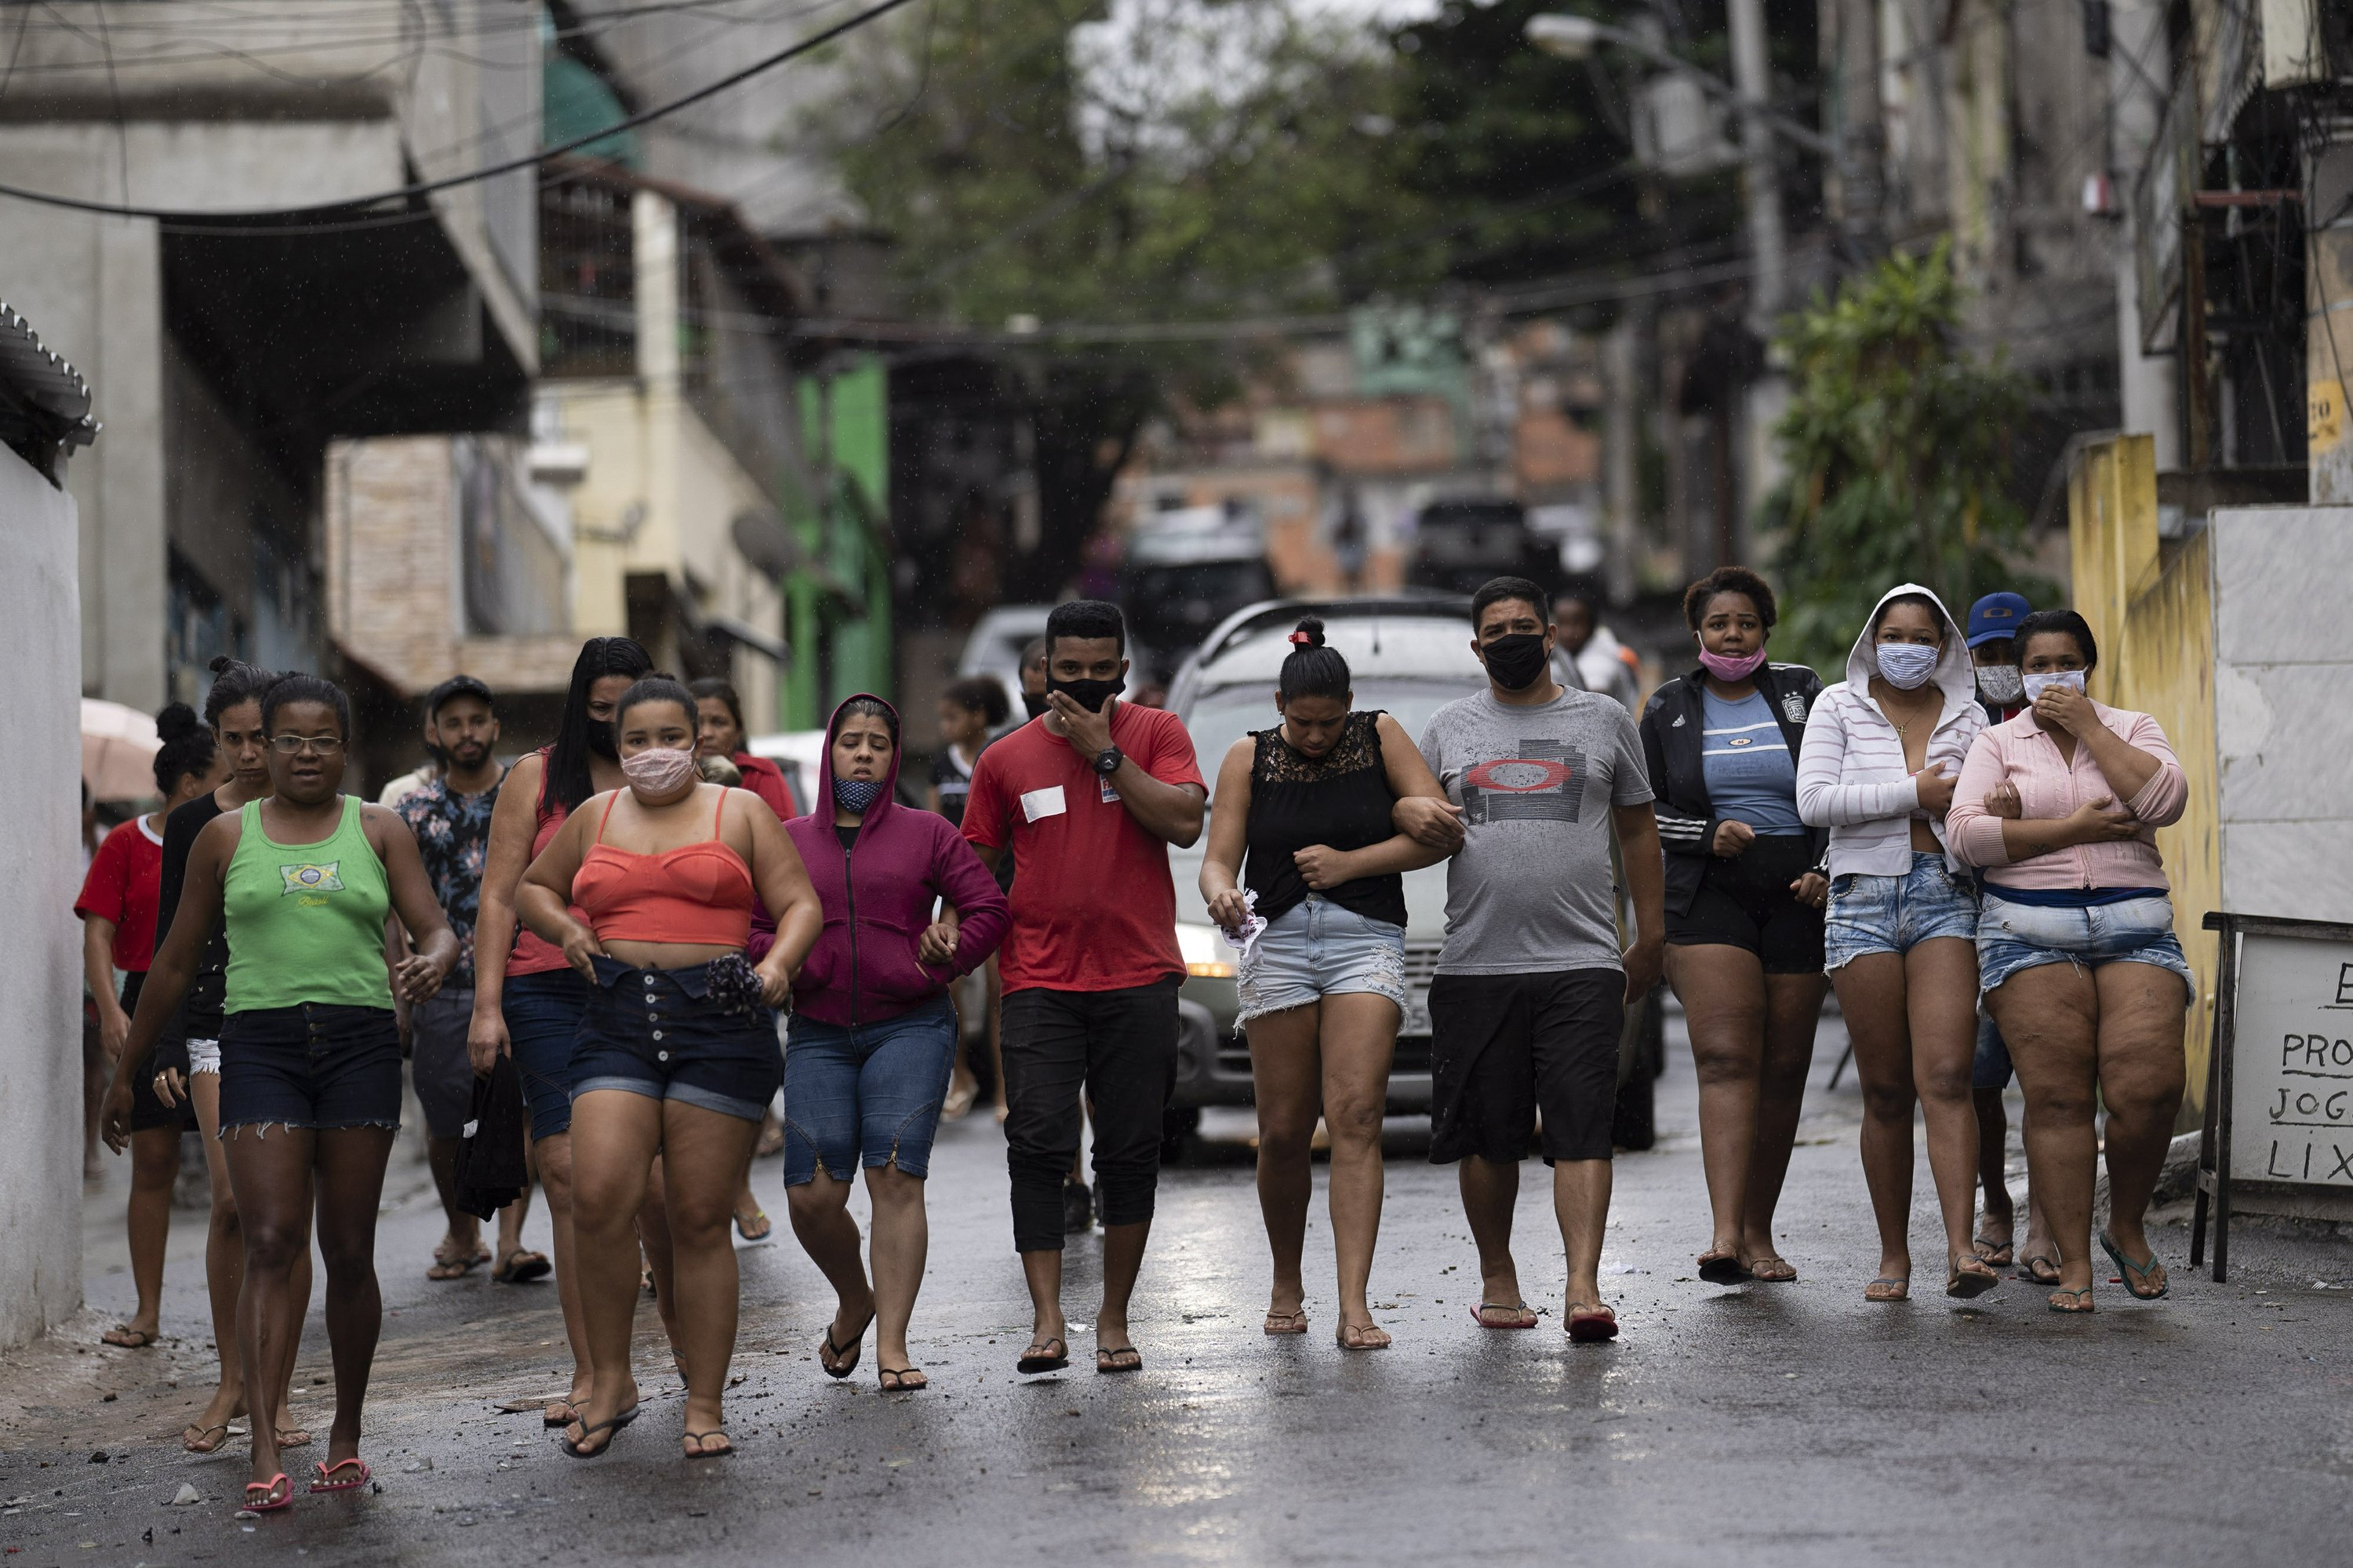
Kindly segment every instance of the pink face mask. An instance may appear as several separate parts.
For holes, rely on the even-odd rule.
[[[666,800],[697,775],[697,762],[693,750],[656,747],[620,758],[620,766],[633,791],[642,800],[649,802]]]
[[[1767,662],[1767,652],[1761,647],[1757,652],[1744,657],[1734,658],[1702,650],[1698,656],[1704,667],[1717,678],[1728,683],[1736,683],[1751,678]]]

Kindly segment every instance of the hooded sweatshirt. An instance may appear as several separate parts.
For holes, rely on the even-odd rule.
[[[1912,866],[1910,822],[1927,814],[1920,809],[1918,788],[1905,759],[1903,739],[1870,695],[1870,681],[1878,671],[1872,628],[1883,606],[1899,596],[1918,594],[1934,603],[1947,632],[1930,680],[1943,694],[1941,710],[1927,741],[1924,763],[1956,779],[1984,722],[1963,633],[1938,599],[1920,584],[1904,583],[1883,594],[1850,652],[1846,680],[1825,688],[1809,715],[1797,772],[1797,804],[1802,821],[1831,830],[1827,859],[1828,874],[1907,875]],[[1926,819],[1946,852],[1947,869],[1958,872],[1942,818]]]
[[[842,1025],[883,1022],[942,994],[955,977],[976,969],[997,949],[1010,922],[1008,898],[966,842],[941,815],[901,806],[894,798],[901,754],[894,749],[880,797],[865,814],[848,850],[835,829],[830,743],[822,752],[812,811],[784,824],[819,895],[823,928],[794,983],[795,1010],[818,1022]],[[952,965],[926,966],[917,959],[918,943],[940,898],[960,913],[961,933]],[[841,717],[838,707],[827,729],[829,737]]]

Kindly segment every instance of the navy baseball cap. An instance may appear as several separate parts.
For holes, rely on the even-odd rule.
[[[1966,640],[1968,647],[1974,649],[1989,641],[2014,636],[2018,624],[2032,610],[2030,602],[2021,594],[2004,591],[1987,595],[1975,602],[1969,611]]]

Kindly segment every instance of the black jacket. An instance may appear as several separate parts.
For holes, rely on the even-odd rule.
[[[1712,810],[1704,780],[1702,759],[1704,669],[1695,669],[1655,690],[1644,709],[1640,726],[1665,863],[1666,907],[1672,915],[1687,914],[1704,875],[1720,821]],[[1780,727],[1794,766],[1801,748],[1808,714],[1823,685],[1816,672],[1803,665],[1767,663],[1754,678]],[[1808,839],[1814,863],[1820,863],[1827,849],[1828,829],[1809,829]]]

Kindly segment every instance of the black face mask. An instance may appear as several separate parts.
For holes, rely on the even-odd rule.
[[[1101,713],[1108,700],[1124,692],[1124,679],[1060,681],[1049,674],[1047,682],[1048,694],[1060,691],[1091,713]]]
[[[1489,674],[1495,683],[1507,690],[1517,691],[1529,687],[1546,669],[1546,658],[1542,633],[1518,633],[1506,635],[1483,645],[1482,650]]]
[[[610,721],[600,723],[592,719],[587,724],[586,740],[590,752],[607,760],[617,760],[617,739],[614,725]]]
[[[1041,716],[1049,711],[1049,705],[1044,694],[1033,694],[1024,691],[1021,694],[1021,700],[1029,718],[1033,720]]]

